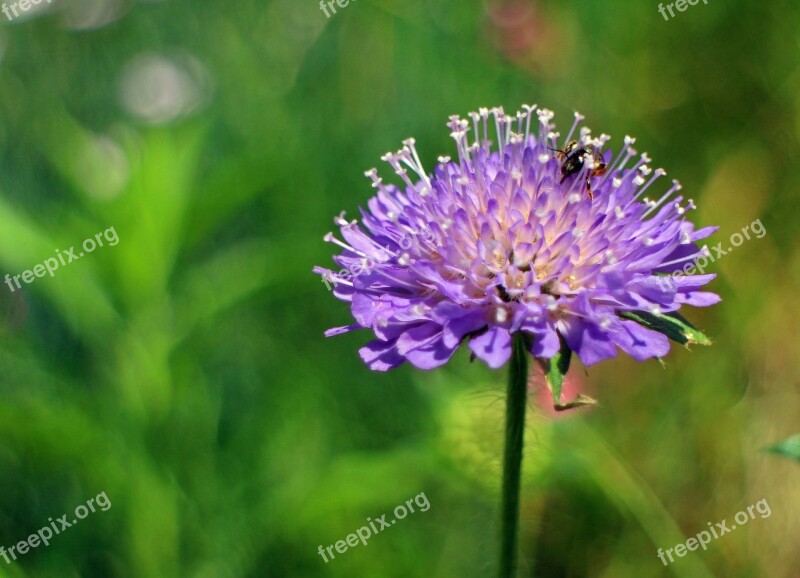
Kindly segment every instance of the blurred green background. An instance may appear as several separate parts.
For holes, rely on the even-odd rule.
[[[353,218],[373,192],[362,173],[412,134],[427,166],[454,150],[445,125],[448,115],[500,104],[508,111],[530,102],[554,109],[563,131],[575,108],[618,149],[627,133],[696,200],[695,223],[722,226],[712,245],[760,218],[767,231],[712,265],[723,304],[686,314],[716,341],[712,348],[673,348],[664,366],[623,358],[573,370],[572,386],[601,400],[601,408],[554,418],[533,378],[525,460],[520,575],[546,577],[798,578],[800,563],[800,464],[761,450],[800,431],[800,335],[797,330],[800,251],[797,241],[800,137],[800,5],[790,2],[702,1],[666,23],[652,0],[477,2],[473,0],[355,0],[327,19],[315,0],[205,1],[53,0],[0,27],[0,273],[15,275],[113,226],[120,240],[14,292],[0,286],[0,545],[9,547],[103,491],[112,504],[9,564],[0,559],[0,577],[492,577],[496,563],[498,484],[505,376],[460,356],[431,374],[404,367],[387,374],[370,373],[356,355],[366,333],[323,339],[324,329],[349,323],[349,313],[310,271],[314,264],[330,265],[334,247],[320,240],[342,208]],[[665,568],[656,554],[765,498],[773,511]],[[326,564],[317,552],[423,491],[432,505]]]

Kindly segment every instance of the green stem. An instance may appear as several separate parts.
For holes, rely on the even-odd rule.
[[[522,333],[516,333],[513,339],[513,349],[509,374],[507,398],[505,441],[502,494],[502,527],[499,578],[514,578],[516,573],[521,470],[527,390],[527,376],[528,354]]]

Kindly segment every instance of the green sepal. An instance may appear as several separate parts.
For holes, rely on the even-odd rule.
[[[564,380],[570,366],[572,352],[563,338],[559,334],[560,344],[560,350],[553,358],[539,360],[544,372],[548,388],[550,391],[555,405],[560,404]]]
[[[538,360],[544,371],[547,384],[553,399],[553,406],[556,411],[563,411],[579,407],[598,404],[595,400],[587,396],[579,395],[575,400],[565,403],[561,403],[562,390],[565,378],[570,366],[572,354],[571,350],[563,338],[559,335],[561,345],[560,350],[555,356],[549,359],[540,359]]]
[[[620,317],[634,321],[649,329],[660,332],[672,340],[687,346],[692,344],[711,345],[711,340],[677,312],[669,313],[653,313],[642,311],[626,311],[618,313]]]

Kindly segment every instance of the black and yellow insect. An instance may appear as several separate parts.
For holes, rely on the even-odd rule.
[[[557,149],[553,149],[562,163],[561,165],[562,183],[569,177],[580,172],[584,167],[587,155],[595,156],[595,146],[591,144],[580,146],[577,141],[573,140],[568,142],[563,150]],[[586,187],[590,199],[593,199],[593,193],[591,187],[591,178],[605,174],[607,167],[606,163],[601,161],[595,157],[593,168],[589,169],[586,176]]]

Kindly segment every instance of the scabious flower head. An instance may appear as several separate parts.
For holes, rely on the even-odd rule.
[[[658,320],[671,320],[681,305],[708,306],[720,300],[715,294],[697,290],[713,279],[714,275],[666,276],[708,251],[695,243],[715,232],[715,226],[697,230],[685,217],[695,204],[682,198],[678,181],[656,194],[664,169],[651,170],[647,154],[638,155],[629,136],[615,158],[603,149],[610,137],[604,134],[594,138],[578,113],[568,135],[559,142],[551,111],[528,105],[512,116],[497,108],[469,114],[469,120],[452,116],[448,125],[457,147],[457,160],[442,156],[432,175],[426,174],[411,138],[400,151],[382,157],[405,183],[402,187],[384,183],[374,168],[366,173],[377,193],[362,211],[362,222],[336,217],[343,241],[330,233],[324,238],[343,249],[334,259],[342,272],[315,268],[339,299],[350,302],[355,324],[328,330],[327,336],[362,328],[372,331],[376,338],[359,351],[369,368],[385,371],[408,361],[418,368],[431,369],[447,362],[462,342],[493,369],[502,366],[511,356],[512,335],[522,331],[531,354],[541,360],[549,360],[568,347],[587,365],[615,356],[618,348],[638,360],[663,356],[669,351],[668,333]]]

